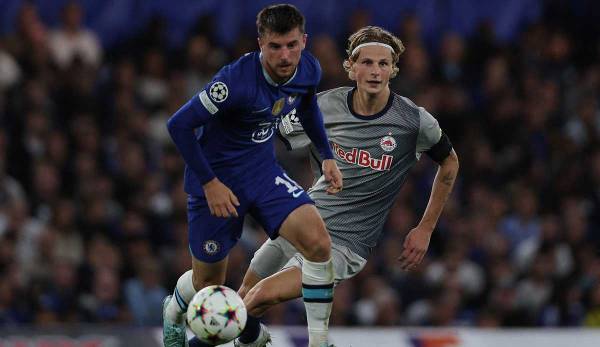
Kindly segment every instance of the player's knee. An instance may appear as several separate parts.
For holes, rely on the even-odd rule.
[[[315,244],[314,257],[316,261],[325,261],[329,259],[331,255],[331,240],[328,233],[325,233],[320,236],[318,241]]]
[[[331,252],[331,240],[329,235],[323,227],[323,230],[317,230],[307,235],[304,239],[306,246],[303,254],[308,260],[320,262],[328,260],[330,256]]]

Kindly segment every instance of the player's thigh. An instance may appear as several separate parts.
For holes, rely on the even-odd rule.
[[[330,247],[331,241],[329,235],[326,230],[325,225],[314,205],[306,204],[298,208],[288,215],[280,228],[279,234],[285,238],[293,245],[308,259],[312,261],[326,261],[330,256]]]
[[[188,236],[190,251],[195,261],[210,264],[218,263],[225,259],[229,252],[235,245],[241,236],[244,216],[244,204],[242,203],[239,208],[239,217],[222,218],[211,215],[208,205],[203,197],[196,197],[190,196],[188,199]]]
[[[261,224],[271,239],[275,239],[279,236],[280,229],[288,217],[302,206],[315,204],[312,200],[301,187],[295,182],[278,166],[274,165],[266,170],[261,178],[257,180],[257,184],[248,195],[252,196],[252,205],[249,209],[249,213]]]

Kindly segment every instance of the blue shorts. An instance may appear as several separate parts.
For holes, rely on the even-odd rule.
[[[302,188],[285,174],[282,168],[274,165],[271,169],[243,185],[239,184],[228,184],[226,177],[220,180],[230,188],[237,197],[240,203],[237,209],[239,217],[222,218],[211,215],[206,199],[202,196],[188,196],[188,226],[190,251],[195,258],[201,261],[211,263],[218,262],[227,256],[230,250],[237,242],[241,236],[245,214],[250,214],[264,229],[271,239],[277,238],[280,226],[292,211],[304,204],[315,204]]]

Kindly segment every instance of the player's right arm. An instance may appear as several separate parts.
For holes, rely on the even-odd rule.
[[[203,185],[205,195],[211,214],[220,217],[227,218],[231,216],[238,217],[237,211],[235,207],[239,206],[240,204],[234,193],[225,185],[216,178]]]
[[[233,107],[244,103],[246,95],[242,92],[235,92],[229,85],[230,76],[229,69],[225,68],[198,94],[181,107],[167,122],[168,131],[185,162],[201,182],[211,214],[220,217],[238,216],[235,206],[239,206],[239,201],[233,192],[218,179],[209,164],[195,135],[195,129],[203,126]]]

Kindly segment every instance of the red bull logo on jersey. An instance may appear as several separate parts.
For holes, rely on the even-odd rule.
[[[388,135],[389,136],[384,136],[380,141],[380,145],[384,151],[389,152],[393,151],[396,147],[396,142],[394,138],[393,137]]]
[[[368,167],[374,170],[381,171],[385,171],[390,170],[391,166],[392,166],[393,156],[385,154],[380,158],[373,158],[368,151],[356,148],[353,148],[349,151],[343,149],[336,143],[332,142],[332,146],[334,153],[336,153],[339,158],[348,163],[355,164],[362,167]]]

